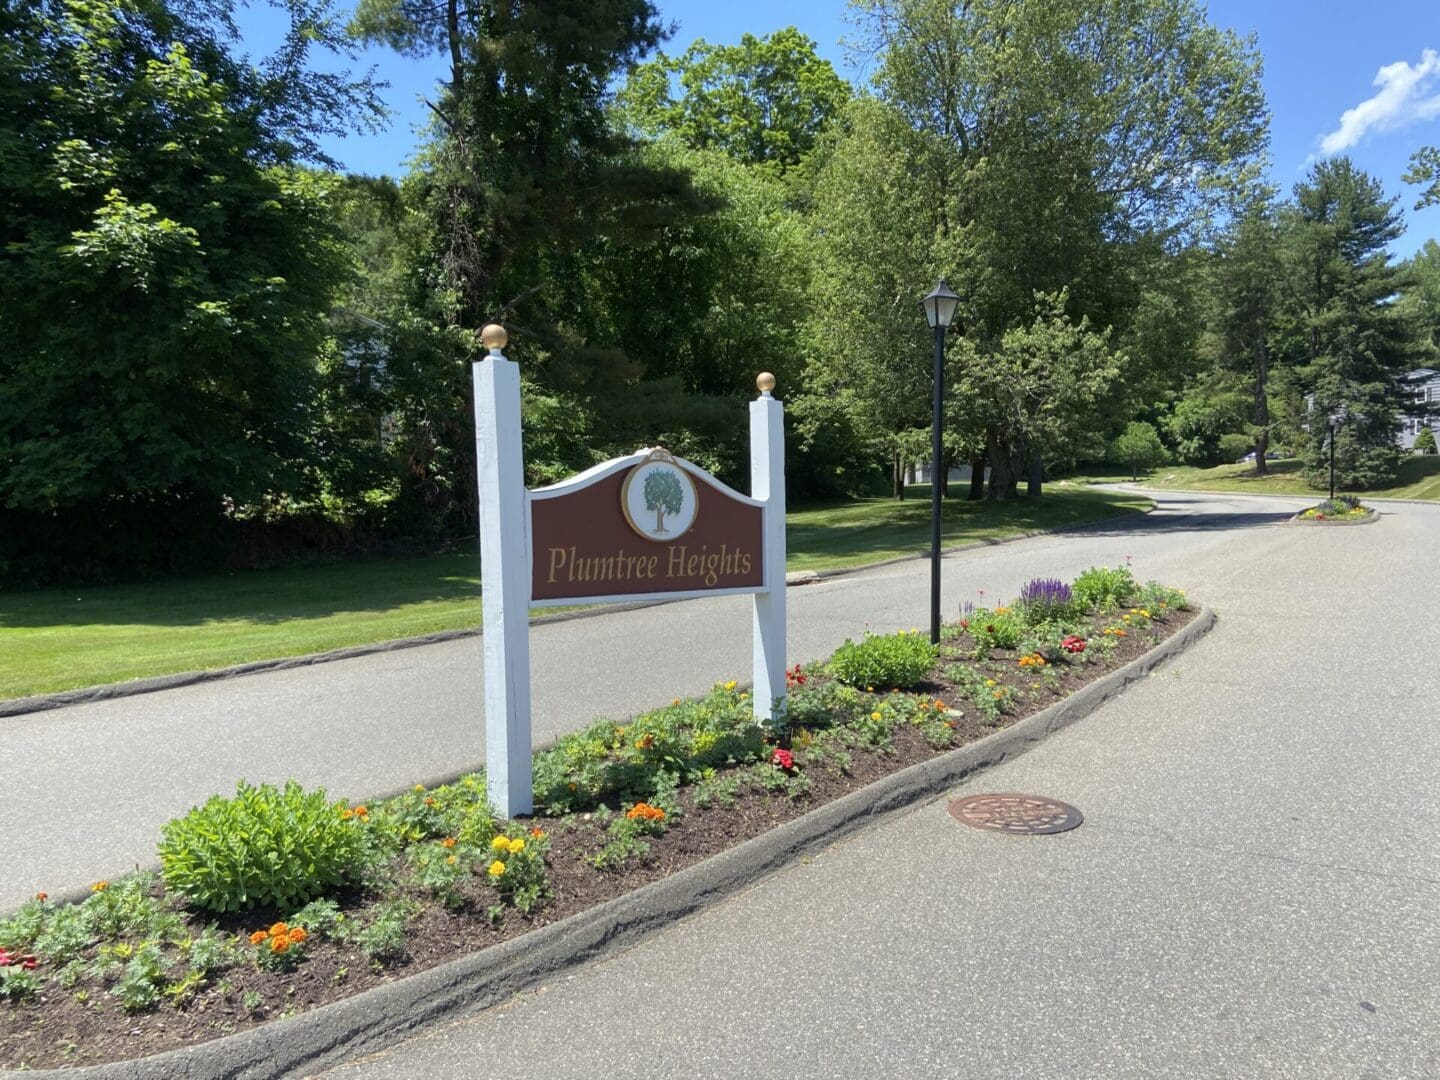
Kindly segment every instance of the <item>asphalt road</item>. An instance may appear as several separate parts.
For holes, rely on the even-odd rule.
[[[951,821],[938,801],[842,843],[610,959],[583,967],[537,990],[326,1074],[332,1080],[371,1078],[842,1078],[1433,1078],[1440,1075],[1440,737],[1436,687],[1440,685],[1440,566],[1435,557],[1440,508],[1388,505],[1379,524],[1356,528],[1273,528],[1265,516],[1287,503],[1166,496],[1162,515],[1141,528],[1042,540],[955,559],[946,570],[955,596],[981,585],[1007,594],[1028,573],[1074,570],[1131,553],[1141,573],[1183,583],[1222,613],[1220,625],[1192,650],[1089,718],[959,791],[1037,791],[1076,804],[1087,821],[1060,837],[1019,838],[974,832]],[[921,565],[844,585],[850,619],[892,624],[899,604],[917,602]],[[796,612],[802,628],[819,615],[820,592]]]
[[[484,763],[480,639],[469,639],[0,719],[0,760],[6,764],[0,799],[0,911],[43,889],[54,894],[149,863],[163,822],[242,778],[255,782],[295,778],[338,794],[364,798]],[[531,641],[535,739],[542,744],[599,716],[622,717],[733,678],[748,680],[751,644],[748,596],[678,603],[535,627]],[[1090,565],[1118,563],[1130,554],[1136,573],[1189,587],[1204,597],[1239,574],[1265,575],[1273,558],[1318,547],[1308,531],[1276,528],[1304,501],[1161,494],[1157,512],[1081,531],[967,551],[944,560],[945,612],[953,614],[963,600],[1010,598],[1033,576],[1071,577]],[[790,590],[790,660],[807,662],[825,657],[847,636],[921,625],[928,617],[928,563],[923,559]],[[1425,512],[1403,509],[1397,521],[1419,520]]]

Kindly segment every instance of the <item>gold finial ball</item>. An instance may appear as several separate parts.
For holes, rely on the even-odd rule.
[[[773,390],[776,384],[775,376],[771,373],[767,372],[760,372],[756,379],[756,387],[763,393],[768,393]]]
[[[481,330],[481,339],[484,346],[488,349],[503,349],[508,342],[508,334],[504,327],[497,323],[489,323]]]

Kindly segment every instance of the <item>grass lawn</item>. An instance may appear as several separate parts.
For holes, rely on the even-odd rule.
[[[1213,468],[1199,468],[1180,466],[1158,468],[1142,478],[1144,486],[1159,489],[1181,489],[1244,492],[1259,494],[1292,495],[1320,498],[1328,494],[1328,489],[1310,488],[1300,476],[1301,466],[1297,459],[1269,461],[1269,475],[1261,477],[1255,475],[1253,464],[1225,465]],[[1355,493],[1363,496],[1440,500],[1440,455],[1422,455],[1403,458],[1397,483],[1390,487]],[[1088,483],[1129,481],[1129,474],[1111,476],[1087,475],[1082,479]]]
[[[0,699],[296,655],[480,624],[478,557],[470,551],[442,555],[306,566],[129,585],[0,593]],[[800,509],[789,514],[789,569],[849,568],[929,548],[928,488],[920,487],[904,502],[878,499]],[[947,545],[1096,520],[1146,506],[1144,497],[1081,489],[1051,488],[1040,502],[1004,504],[947,502],[943,536]]]

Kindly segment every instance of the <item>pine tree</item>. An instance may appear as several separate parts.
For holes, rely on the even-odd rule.
[[[1358,168],[1346,157],[1316,163],[1307,179],[1294,188],[1294,203],[1283,216],[1288,306],[1285,333],[1290,358],[1302,366],[1299,376],[1309,396],[1308,438],[1304,454],[1306,480],[1318,487],[1328,482],[1330,416],[1343,409],[1345,416],[1336,444],[1337,478],[1342,486],[1364,488],[1384,485],[1394,479],[1401,455],[1395,438],[1401,412],[1411,393],[1403,378],[1415,361],[1405,321],[1392,302],[1402,283],[1386,249],[1404,231],[1394,198],[1386,198],[1379,182]]]

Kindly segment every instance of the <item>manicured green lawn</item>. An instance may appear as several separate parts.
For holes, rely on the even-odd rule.
[[[1298,495],[1319,497],[1328,493],[1326,489],[1310,488],[1300,476],[1301,466],[1297,459],[1269,461],[1269,475],[1256,477],[1253,465],[1226,465],[1207,469],[1181,466],[1161,467],[1142,477],[1142,484],[1150,488],[1246,492],[1256,494]],[[1356,493],[1362,496],[1440,500],[1440,455],[1408,456],[1402,461],[1397,484],[1393,486]],[[1086,483],[1119,482],[1130,477],[1088,475],[1082,478]]]
[[[0,593],[0,699],[308,653],[480,624],[478,557],[470,551],[442,555],[306,566],[129,585]],[[797,510],[789,516],[790,569],[819,569],[855,566],[928,549],[928,488],[913,489],[907,501],[870,500]],[[949,545],[1099,519],[1146,505],[1144,497],[1064,487],[1050,490],[1039,503],[989,504],[946,503],[944,540]]]

